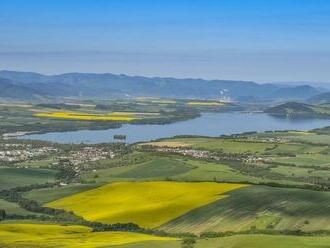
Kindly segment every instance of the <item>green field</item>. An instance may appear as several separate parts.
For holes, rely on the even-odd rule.
[[[273,161],[288,164],[288,165],[293,164],[297,166],[298,167],[321,167],[325,169],[330,168],[330,155],[328,154],[298,154],[297,156],[293,157],[275,157]]]
[[[128,171],[118,174],[117,176],[121,178],[160,178],[173,176],[187,172],[193,169],[189,164],[174,159],[170,160],[165,158],[163,159],[159,159],[155,159],[147,162],[143,164],[136,168],[134,168]]]
[[[229,197],[192,211],[162,226],[161,229],[172,232],[192,232],[197,233],[209,231],[241,231],[248,230],[252,227],[257,229],[292,230],[300,229],[306,231],[330,230],[330,192],[319,192],[306,190],[268,187],[264,186],[253,186],[236,190],[229,193]]]
[[[255,135],[254,139],[230,138],[232,139],[226,138],[196,137],[182,138],[178,138],[164,139],[158,142],[153,142],[148,144],[154,145],[163,144],[170,147],[172,143],[174,147],[175,146],[184,146],[189,147],[195,149],[199,149],[211,151],[221,151],[227,153],[241,154],[242,153],[269,154],[273,154],[290,153],[294,154],[299,153],[318,153],[322,152],[327,151],[327,147],[320,145],[315,145],[303,143],[298,143],[293,141],[284,143],[269,142],[262,141],[263,136]],[[309,134],[304,136],[298,136],[301,137],[309,137]],[[287,140],[290,141],[291,139]]]
[[[261,248],[265,247],[272,248],[330,248],[330,237],[310,237],[288,236],[278,235],[274,236],[270,235],[237,235],[228,237],[207,239],[198,239],[194,248]],[[118,248],[178,248],[182,247],[179,241],[165,242],[150,241],[148,242],[143,242],[136,244],[131,244],[116,246]]]
[[[140,164],[136,164],[100,170],[83,175],[83,178],[89,181],[94,180],[97,182],[101,183],[124,180],[124,181],[137,180],[150,180],[157,179],[168,180],[166,179],[181,181],[213,181],[218,180],[234,182],[247,181],[257,182],[259,179],[245,175],[227,165],[191,159],[187,159],[179,156],[172,156],[160,155],[149,157],[148,161]]]
[[[24,216],[28,215],[35,214],[35,213],[25,210],[20,207],[15,203],[6,201],[2,199],[0,199],[0,209],[5,210],[6,212],[6,214],[13,215],[20,215]]]
[[[125,162],[124,166],[113,167],[113,161],[109,161],[107,166],[106,160],[103,163],[103,167],[110,167],[111,168],[98,170],[95,172],[89,172],[82,175],[82,178],[88,182],[91,181],[99,183],[103,183],[115,181],[149,180],[165,180],[176,176],[182,174],[186,173],[196,168],[196,166],[190,163],[190,161],[182,158],[178,156],[157,156],[146,154],[137,154],[137,160],[135,161],[133,156]]]
[[[0,189],[6,189],[33,184],[40,184],[48,182],[54,182],[55,180],[55,176],[56,172],[55,170],[45,169],[37,169],[15,168],[0,168]]]
[[[94,188],[98,186],[97,184],[73,184],[71,185],[63,186],[59,187],[55,187],[42,189],[38,189],[30,191],[24,194],[24,197],[34,200],[42,204],[53,201],[68,196],[84,191]]]
[[[256,182],[260,179],[246,175],[245,175],[227,165],[218,163],[207,162],[195,160],[187,160],[186,162],[194,168],[184,173],[179,174],[170,178],[174,180],[185,181],[215,181],[220,180],[218,181],[239,182],[243,181]]]
[[[25,162],[20,162],[15,164],[16,167],[31,168],[51,168],[52,164],[58,161],[51,158],[46,158],[42,159],[34,160],[23,161]]]
[[[272,166],[264,165],[264,169],[261,165],[253,169],[252,173],[243,171],[239,170],[244,168],[244,164],[231,164],[227,162],[218,163],[214,162],[209,162],[202,160],[187,158],[177,155],[158,154],[157,156],[145,154],[145,159],[148,161],[141,163],[136,163],[129,161],[127,165],[118,167],[112,167],[112,162],[109,169],[103,169],[93,172],[89,172],[82,175],[82,179],[87,182],[100,183],[107,183],[117,181],[140,181],[161,180],[184,181],[198,181],[241,182],[260,183],[275,182],[281,184],[292,184],[301,185],[303,182],[291,180],[278,176],[281,174],[276,173],[276,174],[271,171]],[[263,174],[258,173],[260,169]]]
[[[260,248],[264,247],[271,248],[326,248],[330,247],[330,237],[308,237],[286,236],[281,236],[259,235],[238,235],[229,237],[213,239],[203,240],[199,240],[195,248],[250,248]]]
[[[244,140],[240,142],[239,140],[233,139],[208,138],[207,138],[175,138],[167,140],[163,140],[160,142],[174,142],[183,144],[196,149],[201,149],[213,151],[223,151],[229,153],[240,153],[249,152],[253,153],[264,152],[266,148],[270,149],[274,147],[274,145],[265,143],[257,142],[245,142]]]
[[[312,134],[314,135],[302,136],[295,138],[295,140],[300,141],[302,141],[314,144],[319,144],[330,145],[329,135],[316,134]]]
[[[271,171],[277,173],[281,174],[281,175],[293,178],[295,177],[304,179],[306,181],[310,181],[319,179],[322,180],[329,180],[330,178],[330,173],[329,169],[320,169],[316,170],[314,169],[297,167],[287,166],[278,166],[274,168],[271,168]]]

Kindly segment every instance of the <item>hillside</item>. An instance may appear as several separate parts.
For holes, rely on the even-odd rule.
[[[32,90],[45,92],[44,95],[61,97],[66,96],[97,97],[125,97],[129,96],[133,97],[144,96],[162,97],[185,98],[220,98],[220,92],[225,92],[225,95],[235,100],[254,101],[260,100],[287,99],[307,99],[322,92],[310,86],[280,86],[272,84],[258,84],[254,82],[248,81],[216,80],[164,78],[158,77],[146,77],[136,76],[118,75],[107,73],[103,74],[87,73],[72,73],[57,75],[44,75],[35,73],[8,71],[0,71],[0,76],[13,81],[17,85],[23,86]]]
[[[319,94],[314,96],[309,99],[310,102],[319,103],[330,103],[330,92],[324,92],[326,93]]]
[[[324,104],[322,105],[315,105],[303,103],[293,102],[289,102],[287,103],[281,104],[276,106],[265,109],[264,112],[273,115],[277,116],[298,117],[330,117],[330,106]]]
[[[0,97],[12,98],[17,99],[31,99],[36,97],[37,96],[42,94],[41,91],[36,90],[31,88],[20,85],[15,84],[10,80],[2,78],[0,78]]]

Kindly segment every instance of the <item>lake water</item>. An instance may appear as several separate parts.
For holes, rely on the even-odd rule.
[[[62,143],[81,143],[92,144],[110,142],[114,141],[113,136],[117,134],[127,135],[126,142],[131,143],[142,141],[148,141],[161,138],[179,135],[193,135],[212,136],[227,135],[251,131],[284,130],[308,130],[321,127],[330,126],[330,119],[287,119],[277,118],[261,113],[207,113],[198,118],[171,124],[157,125],[140,125],[126,124],[117,129],[97,130],[88,130],[64,132],[55,132],[43,134],[32,134],[19,137],[21,139],[28,139],[41,140]]]

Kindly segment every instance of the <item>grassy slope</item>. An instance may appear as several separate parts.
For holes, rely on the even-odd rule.
[[[49,202],[78,193],[84,191],[94,188],[98,186],[98,184],[73,184],[71,185],[42,189],[33,190],[28,192],[24,194],[24,197],[34,200],[42,204]]]
[[[272,154],[276,154],[285,152],[288,153],[318,153],[323,151],[327,148],[323,146],[317,146],[309,144],[294,143],[295,137],[292,143],[281,143],[261,142],[257,140],[233,139],[213,138],[209,137],[197,138],[192,137],[190,138],[176,138],[161,140],[158,144],[167,143],[169,147],[171,144],[179,146],[187,146],[192,148],[213,151],[222,151],[228,153],[243,153],[247,152],[252,153],[258,153],[260,154],[266,152]],[[313,135],[300,135],[304,138]],[[260,138],[263,136],[257,135],[255,136]],[[153,142],[153,144],[157,145],[157,142]]]
[[[160,155],[156,156],[150,156],[148,162],[140,164],[128,163],[131,165],[99,170],[95,172],[89,172],[82,176],[83,179],[89,182],[106,183],[117,181],[143,181],[160,180],[187,181],[208,181],[231,182],[249,182],[253,183],[270,182],[275,182],[285,184],[303,184],[300,182],[296,182],[284,179],[280,177],[270,179],[266,177],[259,177],[247,174],[231,167],[229,165],[222,163],[214,163],[201,160],[185,158],[181,156],[173,156]],[[270,170],[265,174],[271,174]],[[164,175],[160,176],[163,172]]]
[[[222,238],[203,240],[199,240],[195,248],[257,248],[261,247],[274,248],[323,248],[330,247],[330,237],[308,237],[286,236],[281,236],[259,235],[237,235],[239,236],[234,236]]]
[[[277,183],[288,184],[300,184],[297,182],[292,182],[288,180],[282,179],[269,179],[261,177],[252,176],[235,169],[224,163],[216,163],[194,160],[189,160],[186,162],[195,167],[195,168],[185,173],[180,174],[170,178],[171,180],[182,181],[202,181],[235,182],[263,183],[275,182]]]
[[[21,208],[15,203],[9,202],[2,199],[0,199],[0,209],[2,209],[6,211],[6,214],[10,214],[10,215],[14,214],[21,215],[25,215],[36,214],[31,212],[30,212]]]
[[[165,180],[190,171],[191,170],[197,167],[193,165],[189,161],[175,156],[166,157],[168,156],[151,156],[145,155],[147,161],[140,163],[135,163],[132,161],[128,162],[128,165],[124,166],[105,169],[102,169],[95,172],[90,172],[83,175],[82,178],[87,181],[94,181],[97,183],[104,183],[116,181],[149,180]]]
[[[237,140],[231,139],[209,138],[176,138],[167,140],[170,142],[175,142],[185,144],[190,146],[193,148],[215,151],[221,150],[225,152],[233,153],[252,152],[263,152],[267,148],[273,148],[275,145],[271,144],[256,142],[238,142]]]
[[[330,154],[300,154],[294,157],[284,157],[274,158],[274,161],[282,163],[290,164],[294,164],[298,167],[311,166],[326,168],[330,168]]]
[[[52,170],[44,169],[35,169],[15,168],[0,168],[0,189],[7,189],[19,186],[21,186],[39,183],[53,182],[55,177],[56,171]]]
[[[273,182],[287,185],[292,184],[298,185],[307,184],[318,182],[326,184],[330,177],[328,170],[330,149],[327,145],[312,144],[303,142],[301,143],[297,142],[297,138],[311,137],[315,135],[311,132],[305,132],[291,131],[289,132],[276,132],[247,135],[244,139],[240,138],[234,139],[212,138],[202,137],[204,138],[180,138],[166,139],[152,144],[162,144],[193,147],[205,150],[221,150],[231,153],[250,152],[254,153],[266,162],[260,163],[252,162],[247,166],[236,164],[228,164],[229,166],[218,164],[211,165],[205,162],[200,162],[200,166],[186,173],[171,178],[175,180],[195,180],[200,181],[205,180],[210,181],[215,180],[220,181],[224,180],[229,181],[247,181],[252,183]],[[282,166],[282,164],[268,163],[269,162],[286,163],[287,168]],[[320,165],[327,169],[319,169]],[[295,168],[300,166],[305,169]]]
[[[227,165],[189,159],[178,156],[165,156],[152,157],[146,162],[139,164],[133,164],[125,166],[99,170],[95,172],[90,172],[82,176],[86,181],[94,180],[98,183],[103,183],[122,180],[122,181],[139,180],[149,180],[153,179],[164,180],[168,179],[182,181],[214,181],[214,179],[234,181],[232,182],[252,180],[250,181],[258,181],[258,179],[241,174],[240,172],[231,168]]]
[[[315,179],[313,180],[317,180],[318,178],[326,180],[330,180],[330,173],[329,169],[320,170],[316,170],[308,168],[303,168],[297,167],[291,166],[293,167],[287,166],[278,166],[276,167],[271,169],[272,172],[278,173],[282,175],[287,176],[301,178],[305,178],[305,180],[309,180],[312,181],[314,177]]]
[[[238,235],[234,236],[221,238],[205,239],[198,240],[194,248],[261,248],[265,247],[270,248],[330,248],[330,237],[309,237],[287,236],[255,235]],[[178,242],[143,242],[136,244],[130,244],[117,246],[117,248],[177,248],[181,247]]]
[[[164,159],[160,158],[160,159],[157,158],[155,159],[147,162],[143,164],[136,168],[134,168],[128,171],[118,174],[117,176],[121,178],[154,178],[161,177],[163,178],[172,176],[190,171],[193,167],[192,167],[187,164],[182,162],[183,161]]]
[[[53,157],[48,158],[37,160],[30,160],[18,163],[15,164],[16,167],[20,167],[37,168],[50,168],[52,164],[53,163],[57,161],[52,158]]]
[[[329,135],[321,134],[314,134],[312,135],[311,135],[299,137],[296,138],[297,141],[302,141],[311,143],[315,144],[319,144],[330,145],[330,142]]]
[[[235,231],[248,230],[252,226],[256,226],[257,229],[264,229],[272,225],[274,229],[299,229],[307,231],[314,231],[324,229],[330,230],[330,192],[319,192],[296,189],[284,189],[262,186],[252,186],[250,187],[236,190],[229,193],[229,197],[192,211],[162,226],[162,229],[174,232],[193,232],[197,233],[205,231]],[[308,224],[304,223],[308,220]]]
[[[187,163],[195,168],[185,173],[179,174],[170,178],[174,180],[193,181],[208,181],[221,180],[233,182],[246,181],[250,181],[255,182],[259,180],[257,179],[243,174],[238,171],[231,168],[227,165],[201,161],[195,160],[188,160]]]

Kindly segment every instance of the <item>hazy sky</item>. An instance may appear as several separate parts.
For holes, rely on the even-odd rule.
[[[51,74],[76,71],[83,72],[106,72],[160,76],[215,78],[224,79],[238,79],[262,81],[330,81],[330,0],[325,0],[0,0],[0,69],[33,71]]]

